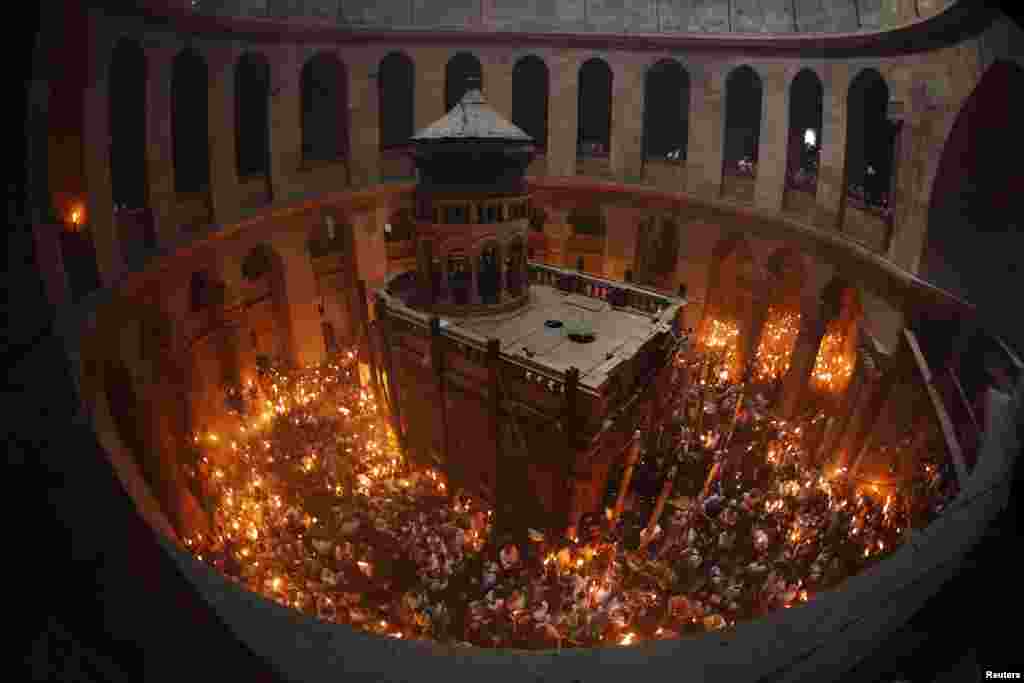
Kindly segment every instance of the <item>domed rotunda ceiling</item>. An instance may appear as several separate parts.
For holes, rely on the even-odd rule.
[[[955,0],[190,0],[194,10],[206,14],[329,22],[348,28],[408,30],[490,30],[536,33],[678,34],[735,33],[851,33],[879,31],[933,16],[955,3]]]

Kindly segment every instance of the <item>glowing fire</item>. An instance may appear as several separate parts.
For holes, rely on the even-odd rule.
[[[70,225],[71,230],[76,231],[81,227],[84,222],[85,214],[84,207],[80,204],[76,204],[69,209],[67,220]]]
[[[800,315],[770,307],[756,355],[755,376],[758,381],[769,381],[785,374],[789,367],[791,355],[799,332]]]
[[[726,380],[730,377],[735,381],[739,379],[740,373],[740,366],[738,349],[739,331],[737,324],[733,321],[725,321],[712,318],[708,322],[704,333],[703,345],[710,351],[724,353],[724,363],[728,373]]]
[[[845,335],[838,329],[834,327],[823,337],[812,375],[812,383],[816,389],[832,393],[838,393],[844,389],[852,374],[854,364],[854,360],[845,353],[846,340]]]

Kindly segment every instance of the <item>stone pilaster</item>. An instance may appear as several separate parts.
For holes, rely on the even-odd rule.
[[[637,256],[636,252],[639,233],[639,225],[644,213],[642,209],[630,207],[605,206],[601,208],[604,214],[607,230],[604,248],[604,277],[616,280],[624,280],[626,269],[635,270]]]
[[[209,76],[208,117],[210,172],[210,193],[214,223],[224,225],[237,221],[239,214],[239,185],[236,160],[235,101],[235,67],[239,53],[235,48],[227,47],[208,50]]]
[[[484,95],[488,103],[502,116],[507,120],[512,121],[512,60],[508,54],[488,54],[482,60],[482,71],[483,75]]]
[[[848,64],[832,63],[824,67],[823,82],[823,112],[819,174],[817,188],[815,225],[822,229],[837,230],[840,213],[840,207],[845,198],[844,179],[846,153],[848,92],[850,77]]]
[[[547,173],[551,176],[574,176],[576,163],[577,118],[578,98],[578,73],[579,63],[569,55],[559,54],[551,58],[548,63],[550,74],[550,88],[548,104],[548,144],[546,153]]]
[[[174,221],[174,211],[176,200],[174,185],[173,148],[171,121],[171,66],[175,52],[174,48],[162,46],[147,46],[145,50],[147,62],[146,133],[146,157],[149,206],[153,212],[158,244],[163,248],[173,243],[177,236],[177,226]]]
[[[787,86],[787,72],[782,65],[768,65],[759,69],[763,85],[763,108],[759,140],[757,174],[755,188],[755,206],[760,209],[777,212],[781,210],[785,181],[789,124],[789,94],[790,90]]]
[[[301,157],[301,141],[300,116],[301,102],[299,53],[295,46],[283,45],[275,48],[268,56],[270,64],[270,88],[269,125],[270,170],[272,193],[276,201],[287,201],[296,191],[296,175]]]
[[[86,86],[83,95],[83,165],[86,193],[86,221],[92,235],[100,278],[104,285],[111,285],[123,273],[124,265],[114,218],[110,162],[111,133],[109,126],[108,66],[111,55],[111,41],[102,28],[101,16],[93,9],[88,15],[88,40],[90,48],[86,57],[88,61]]]
[[[790,367],[783,381],[782,392],[779,403],[780,414],[787,419],[791,419],[799,413],[807,390],[808,384],[826,328],[826,324],[819,299],[805,301],[802,305],[801,327],[791,356]]]
[[[572,228],[567,221],[569,210],[551,207],[546,209],[547,219],[543,229],[546,241],[547,251],[546,264],[560,267],[568,265],[565,261],[567,257],[567,242],[572,233]]]
[[[322,362],[325,356],[325,348],[317,305],[319,300],[316,279],[306,245],[305,234],[289,233],[287,238],[274,242],[283,259],[284,275],[284,294],[287,305],[289,325],[288,352],[289,360],[302,366]]]
[[[687,185],[689,194],[705,199],[717,199],[720,194],[722,182],[724,143],[724,82],[726,74],[723,68],[695,68],[691,74],[692,107],[690,113],[690,131],[687,162]]]
[[[371,73],[377,73],[379,62],[371,62],[366,59],[355,60],[350,59],[346,62],[348,82],[347,86],[349,111],[348,146],[352,185],[356,188],[364,188],[380,181],[380,144],[378,82],[376,78],[371,78]]]
[[[350,216],[352,231],[354,262],[354,280],[362,280],[366,282],[369,297],[375,289],[383,286],[387,275],[387,257],[386,244],[383,238],[383,225],[387,221],[389,208],[384,207],[353,212]]]
[[[627,62],[613,65],[613,82],[610,163],[614,178],[624,182],[639,183],[642,170],[642,136],[643,116],[638,113],[643,111],[644,74],[642,65]]]
[[[442,48],[421,49],[415,53],[415,130],[423,129],[446,114],[444,109],[445,75],[446,62],[451,56],[448,51]],[[488,84],[484,82],[485,89]]]

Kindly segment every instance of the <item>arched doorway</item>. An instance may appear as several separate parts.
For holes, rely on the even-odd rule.
[[[762,82],[755,70],[749,66],[744,65],[732,70],[726,81],[726,109],[723,145],[723,181],[721,193],[723,197],[749,202],[753,201],[757,171],[759,138],[762,114]]]
[[[578,81],[578,103],[577,154],[580,159],[594,158],[607,159],[610,153],[611,114],[612,100],[612,71],[606,62],[599,58],[591,58],[580,67]]]
[[[190,49],[176,55],[172,65],[172,81],[171,85],[172,101],[171,111],[172,121],[174,178],[175,191],[180,194],[208,191],[209,185],[208,88],[208,73],[206,63],[200,55]]]
[[[482,92],[484,87],[481,64],[477,57],[468,52],[459,52],[452,57],[446,65],[445,92],[445,112],[450,111],[462,98],[469,90],[478,89]]]
[[[411,158],[404,151],[414,133],[415,69],[412,59],[402,52],[391,52],[380,61],[377,83],[381,158],[382,165],[381,174],[383,178],[412,178],[415,174],[415,168]]]
[[[304,163],[330,162],[344,160],[347,154],[348,132],[348,112],[345,70],[343,65],[334,54],[320,53],[310,58],[304,65],[300,74],[302,159]]]
[[[110,69],[109,92],[110,103],[109,111],[111,188],[118,239],[125,264],[130,268],[139,267],[148,251],[156,247],[155,227],[152,215],[148,208],[146,149],[146,92],[147,64],[144,50],[137,41],[121,38],[114,47]]]
[[[889,89],[879,72],[869,68],[861,71],[851,83],[848,98],[847,136],[842,229],[849,236],[875,251],[884,252],[887,247],[892,215],[890,202],[895,142],[898,127],[888,119]]]
[[[541,154],[546,147],[547,138],[549,73],[545,61],[536,56],[530,55],[518,59],[513,69],[512,80],[512,122],[534,139],[534,144]]]
[[[664,59],[653,65],[646,74],[644,96],[643,147],[644,161],[684,162],[687,156],[689,99],[690,95],[689,77],[685,69],[676,60]]]
[[[258,53],[247,53],[241,57],[235,67],[235,110],[236,166],[241,191],[240,204],[245,208],[262,206],[271,200],[270,170],[269,121],[270,66],[265,57]]]
[[[822,146],[823,86],[817,74],[812,69],[802,69],[793,80],[790,90],[790,103],[784,205],[786,209],[808,214],[814,210],[817,187],[820,152]]]

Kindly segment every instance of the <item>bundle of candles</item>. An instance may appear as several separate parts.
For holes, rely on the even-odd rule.
[[[812,385],[819,390],[832,394],[838,394],[845,389],[853,371],[854,360],[846,350],[846,336],[837,321],[831,324],[822,340],[812,373]]]
[[[394,638],[422,638],[487,647],[551,648],[632,644],[721,629],[777,608],[789,608],[809,600],[897,546],[912,524],[926,524],[937,505],[939,464],[929,462],[919,476],[924,485],[883,495],[857,484],[842,470],[824,474],[807,465],[807,442],[821,415],[786,423],[772,417],[759,398],[721,377],[681,400],[686,416],[693,401],[719,406],[699,431],[690,418],[665,443],[666,453],[681,453],[710,470],[703,482],[689,482],[669,467],[662,495],[638,536],[624,533],[636,513],[592,515],[568,538],[548,530],[530,529],[526,545],[492,537],[494,513],[472,495],[449,490],[443,473],[407,463],[368,389],[359,385],[353,353],[322,367],[289,373],[273,368],[228,401],[239,421],[237,433],[195,435],[203,453],[195,473],[212,518],[213,537],[195,536],[184,541],[193,554],[247,588],[311,616]],[[722,353],[712,359],[696,355],[678,360],[692,378],[713,371],[727,361]]]
[[[741,370],[739,356],[739,329],[735,321],[710,318],[706,324],[702,346],[709,353],[722,355],[721,372],[727,373],[727,378],[733,381],[738,381]]]
[[[755,358],[755,380],[760,381],[771,381],[784,376],[790,366],[790,360],[799,332],[800,314],[773,307],[769,308],[759,345]]]

